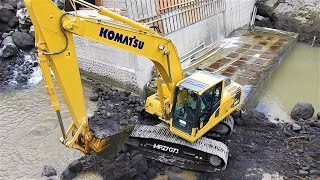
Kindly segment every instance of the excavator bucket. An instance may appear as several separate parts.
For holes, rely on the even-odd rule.
[[[135,125],[133,124],[129,124],[125,126],[121,126],[119,125],[115,122],[105,122],[102,125],[96,122],[99,122],[95,119],[89,119],[89,124],[90,130],[94,133],[95,137],[101,139],[105,139],[106,141],[106,145],[104,149],[102,151],[98,152],[98,155],[104,158],[111,158],[115,156],[124,146],[131,134],[133,130]]]

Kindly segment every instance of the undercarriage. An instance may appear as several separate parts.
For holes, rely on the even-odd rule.
[[[178,137],[170,132],[168,127],[144,125],[136,125],[127,143],[130,147],[138,149],[143,153],[145,157],[159,161],[168,164],[180,167],[180,168],[207,172],[221,171],[225,169],[227,165],[229,149],[224,143],[217,140],[218,138],[231,135],[234,123],[232,116],[229,116],[225,119],[209,132],[206,137],[202,137],[195,142],[191,143]]]

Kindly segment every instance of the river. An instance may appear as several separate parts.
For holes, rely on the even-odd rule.
[[[273,120],[276,117],[283,121],[291,121],[290,113],[296,102],[307,102],[313,104],[315,110],[315,114],[320,111],[320,48],[313,48],[306,44],[299,43],[293,48],[279,66],[275,69],[267,83],[266,83],[258,100],[257,110],[269,115],[269,119]]]
[[[68,164],[77,158],[79,158],[82,154],[74,149],[66,148],[59,140],[61,133],[55,112],[52,110],[50,102],[42,81],[40,83],[31,87],[27,88],[12,90],[2,90],[0,93],[0,134],[1,138],[0,143],[1,147],[0,152],[0,179],[41,179],[41,175],[44,165],[49,165],[55,168],[60,175]],[[67,110],[66,106],[63,102],[61,112],[66,126],[70,123],[71,119]],[[92,114],[96,105],[88,100],[86,95],[87,113]],[[84,84],[84,94],[87,95],[91,92],[88,85]],[[88,175],[83,177],[88,180]]]

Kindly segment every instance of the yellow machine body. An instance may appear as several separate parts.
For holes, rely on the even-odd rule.
[[[175,134],[191,142],[196,140],[221,121],[235,109],[238,108],[240,103],[235,106],[231,107],[234,100],[230,94],[224,90],[224,82],[223,78],[216,78],[198,73],[184,79],[184,75],[176,48],[170,39],[164,37],[146,26],[114,13],[103,7],[90,6],[98,11],[99,14],[109,17],[111,20],[103,20],[74,14],[66,13],[57,8],[55,4],[50,0],[25,0],[25,4],[27,8],[35,29],[35,33],[36,47],[38,51],[38,57],[43,75],[46,88],[50,97],[54,111],[59,112],[60,108],[59,101],[57,97],[53,78],[50,72],[52,69],[56,81],[71,115],[73,122],[68,129],[61,140],[67,147],[75,148],[85,153],[92,151],[100,152],[108,146],[109,139],[107,137],[100,139],[95,137],[88,126],[88,119],[85,106],[75,48],[72,35],[75,34],[111,46],[149,58],[154,64],[159,75],[156,81],[157,87],[157,93],[147,98],[146,103],[146,111],[151,114],[157,115],[160,119],[170,124],[170,131]],[[172,126],[171,112],[173,107],[176,89],[181,83],[190,78],[192,78],[200,82],[208,83],[208,87],[197,93],[199,96],[207,90],[213,87],[221,81],[223,85],[222,90],[221,103],[219,109],[220,115],[216,117],[211,117],[209,121],[200,128],[192,128],[192,133],[188,134]],[[75,0],[75,2],[86,3],[82,0]],[[241,87],[233,82],[233,86]]]

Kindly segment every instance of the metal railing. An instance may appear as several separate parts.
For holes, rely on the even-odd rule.
[[[195,23],[220,13],[225,11],[226,7],[225,0],[181,0],[177,1],[159,0],[126,0],[128,10],[129,18],[140,22],[145,23],[151,27],[156,27],[165,35],[173,32]]]

